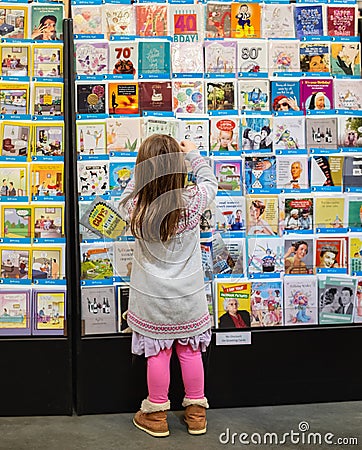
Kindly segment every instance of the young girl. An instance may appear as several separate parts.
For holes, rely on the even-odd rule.
[[[206,416],[207,400],[204,396],[204,377],[201,351],[205,350],[211,339],[210,320],[204,287],[199,236],[199,218],[216,194],[217,181],[209,164],[197,153],[195,144],[189,141],[183,141],[179,144],[171,137],[164,135],[152,135],[143,142],[138,153],[134,176],[123,193],[120,205],[121,216],[130,224],[132,233],[136,239],[130,283],[130,295],[127,321],[133,331],[132,342],[132,352],[138,355],[145,354],[147,361],[148,398],[143,401],[133,420],[136,427],[155,437],[169,436],[166,411],[171,408],[168,396],[170,377],[169,366],[173,346],[179,358],[185,390],[183,405],[186,409],[185,418],[190,434],[202,434],[206,432]],[[187,170],[185,161],[189,161],[196,178],[196,186],[185,187]]]

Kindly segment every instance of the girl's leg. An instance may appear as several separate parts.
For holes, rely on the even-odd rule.
[[[204,399],[204,369],[200,350],[194,351],[190,345],[182,345],[177,342],[175,347],[180,362],[183,381],[185,389],[185,397],[189,399]]]
[[[185,412],[184,419],[187,425],[189,434],[198,435],[206,433],[207,429],[206,414],[206,408],[208,408],[208,404],[207,400],[204,396],[204,373],[202,359],[200,350],[194,351],[189,345],[185,346],[176,342],[176,351],[180,362],[185,391],[185,397],[182,404],[185,408]]]
[[[154,403],[164,403],[168,401],[168,396],[170,380],[170,360],[172,353],[172,348],[161,350],[156,356],[152,356],[147,359],[147,382],[149,395],[148,396],[149,400]]]
[[[143,400],[140,409],[133,418],[133,422],[136,427],[155,437],[164,437],[169,435],[167,419],[167,412],[170,408],[170,403],[168,399],[168,395],[170,379],[170,372],[169,368],[172,349],[161,350],[156,356],[149,357],[147,360],[147,370],[148,398]]]

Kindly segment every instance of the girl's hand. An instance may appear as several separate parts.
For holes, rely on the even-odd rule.
[[[187,154],[188,153],[192,151],[197,149],[196,145],[192,141],[186,140],[184,140],[180,142],[180,147],[182,152]]]

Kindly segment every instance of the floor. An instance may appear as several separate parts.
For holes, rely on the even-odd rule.
[[[362,449],[362,402],[339,403],[224,409],[208,410],[208,434],[201,436],[189,436],[182,421],[182,411],[170,412],[168,418],[171,435],[166,438],[153,438],[135,428],[131,422],[132,414],[122,414],[63,417],[20,417],[0,418],[0,450],[101,450],[140,449],[205,450],[228,448],[244,448],[327,449],[334,445],[346,449]],[[263,433],[276,433],[272,439],[278,439],[277,443]],[[344,439],[341,446],[337,441],[338,437]]]

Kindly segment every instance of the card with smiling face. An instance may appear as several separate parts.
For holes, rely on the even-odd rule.
[[[347,243],[348,239],[345,237],[326,237],[324,238],[317,238],[315,241],[315,265],[317,273],[325,273],[329,274],[334,273],[338,273],[347,274],[348,263],[347,256],[347,250],[348,252]]]
[[[309,189],[309,176],[308,157],[299,155],[297,156],[278,156],[276,165],[277,171],[277,187],[287,192],[291,192],[304,191]]]

